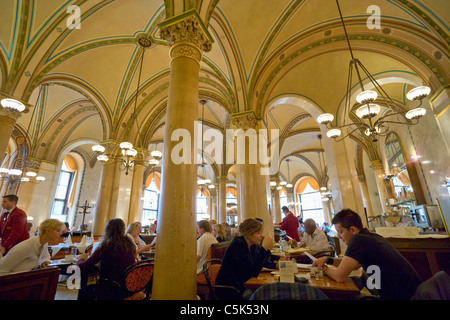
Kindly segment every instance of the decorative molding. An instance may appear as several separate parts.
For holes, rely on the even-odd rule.
[[[185,57],[190,58],[198,62],[201,60],[202,54],[200,49],[195,45],[191,43],[185,42],[179,42],[181,43],[177,43],[172,46],[169,53],[172,60],[173,60],[179,57]]]

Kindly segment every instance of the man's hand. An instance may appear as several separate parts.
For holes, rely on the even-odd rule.
[[[0,247],[0,254],[3,255],[6,250],[4,247]]]
[[[42,269],[43,268],[49,267],[48,266],[50,263],[50,261],[44,261],[41,265]]]
[[[323,257],[319,258],[313,261],[312,266],[313,267],[315,267],[322,268],[325,264],[328,258],[329,257]]]

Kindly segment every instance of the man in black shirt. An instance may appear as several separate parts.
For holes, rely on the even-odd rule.
[[[340,282],[344,282],[352,271],[356,270],[362,266],[369,276],[368,282],[370,281],[369,289],[377,288],[381,299],[392,300],[404,300],[412,298],[417,288],[422,281],[410,263],[397,251],[393,245],[381,236],[375,233],[371,233],[368,229],[363,227],[361,220],[358,214],[349,209],[344,209],[334,216],[332,221],[338,233],[338,237],[342,239],[348,246],[343,259],[336,259],[324,257],[318,259],[313,262],[313,266],[324,268],[324,273],[336,281]],[[336,269],[328,268],[325,263],[335,265]]]

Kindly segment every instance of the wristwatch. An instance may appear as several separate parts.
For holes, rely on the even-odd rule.
[[[334,263],[334,259],[330,257],[328,258],[327,259],[326,264],[332,265]]]

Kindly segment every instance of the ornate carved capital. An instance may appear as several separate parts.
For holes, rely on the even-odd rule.
[[[232,124],[238,128],[241,129],[245,130],[250,129],[255,129],[258,125],[258,120],[253,112],[249,112],[242,114],[232,115]]]
[[[149,156],[150,154],[148,150],[143,148],[135,148],[138,152],[138,153],[134,158],[134,163],[138,165],[142,165],[145,166],[149,159]]]
[[[383,163],[379,160],[373,160],[375,161],[371,161],[371,165],[370,166],[376,171],[383,170]]]
[[[161,24],[160,37],[168,42],[172,46],[178,43],[189,43],[194,45],[198,48],[205,52],[209,52],[212,47],[212,41],[209,36],[207,30],[199,20],[198,15],[193,11],[179,17],[175,17],[166,21]]]

